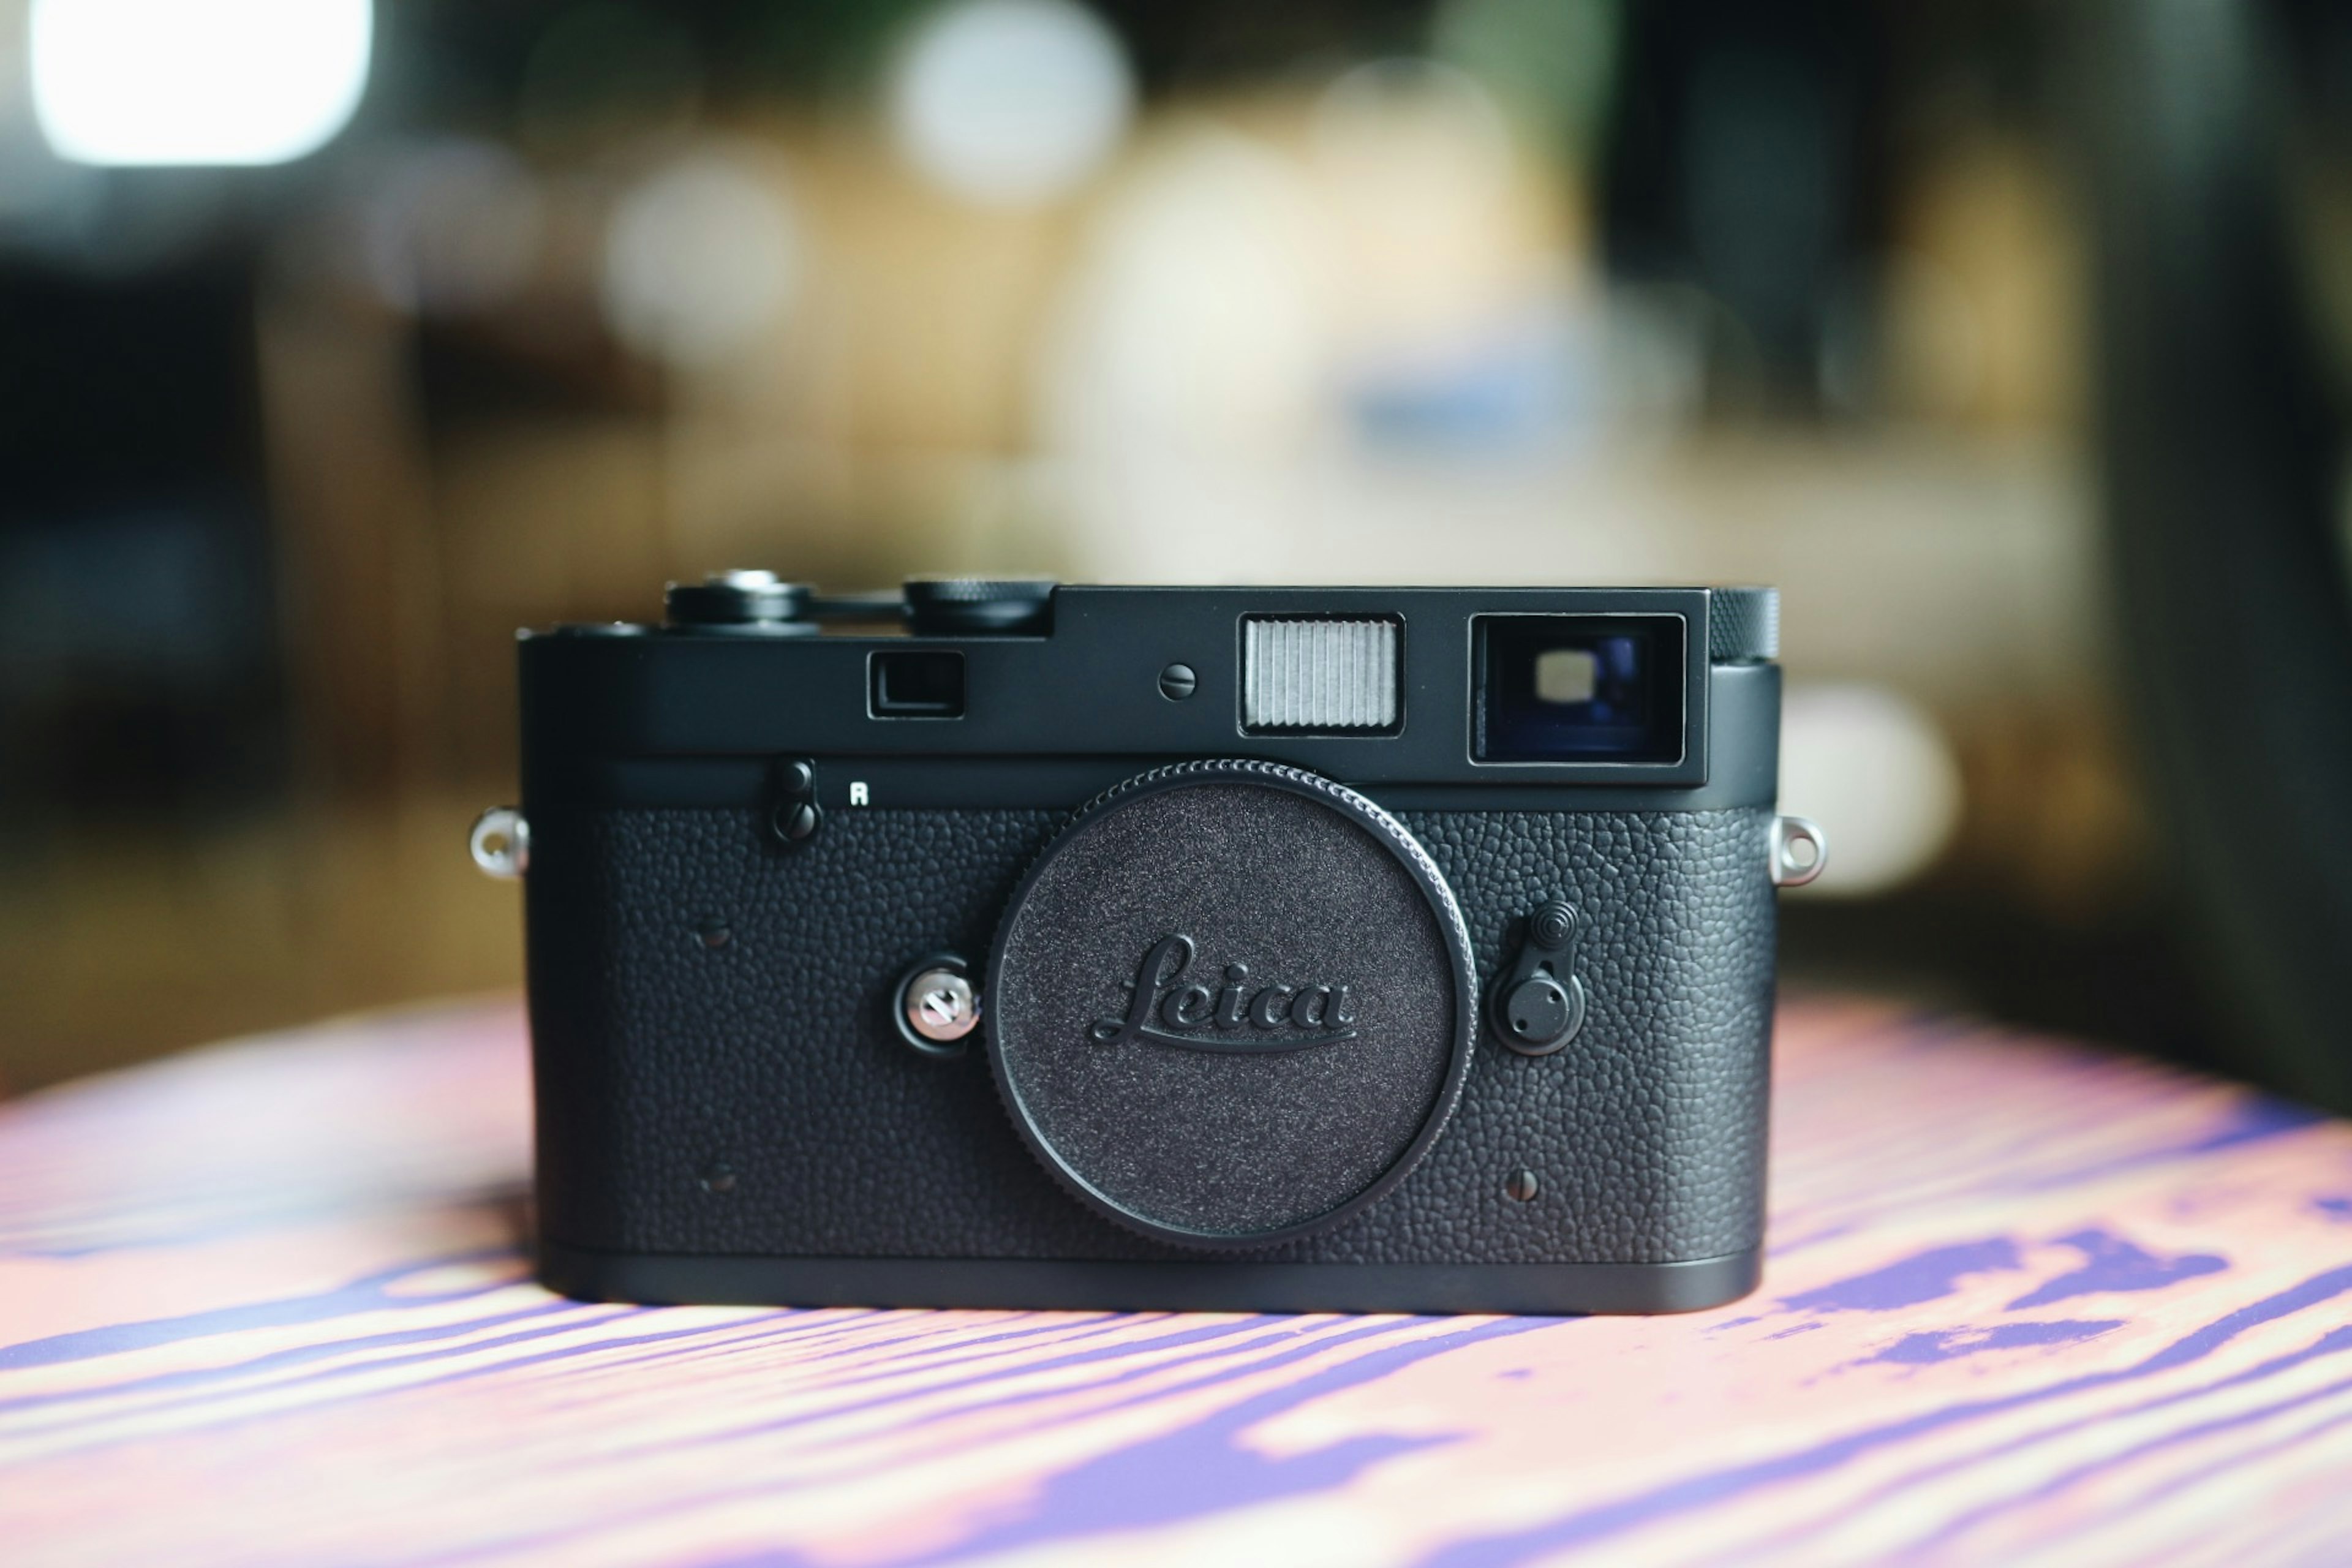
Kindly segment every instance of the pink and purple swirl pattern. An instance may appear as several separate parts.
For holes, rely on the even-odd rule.
[[[1494,1568],[1516,1563],[2319,1563],[2352,1561],[2352,1127],[2236,1089],[2077,1047],[1874,1005],[1801,1003],[1781,1018],[1771,1266],[1757,1297],[1689,1318],[1588,1321],[641,1309],[566,1302],[531,1285],[518,1250],[529,1128],[521,1023],[510,1006],[435,1010],[236,1044],[0,1107],[0,1558],[10,1563],[1031,1564],[1283,1563]]]

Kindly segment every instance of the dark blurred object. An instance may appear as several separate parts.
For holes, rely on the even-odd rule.
[[[2096,243],[2099,448],[2119,620],[2116,657],[2135,703],[2161,815],[2164,860],[2190,897],[2200,960],[2227,996],[2223,1016],[2275,1080],[2299,1096],[2352,1107],[2352,611],[2337,522],[2343,439],[2325,376],[2311,276],[2298,268],[2294,159],[2316,152],[2321,68],[2344,58],[2351,21],[2339,7],[2267,7],[2196,0],[2110,0],[2081,17],[2076,59]]]
[[[122,277],[77,273],[23,259],[0,277],[0,337],[9,361],[0,392],[0,793],[16,826],[50,810],[81,813],[201,806],[265,795],[282,768],[281,710],[254,391],[251,284],[241,257],[213,255]]]
[[[1612,270],[1624,277],[1692,283],[1720,301],[1729,315],[1709,347],[1716,385],[1744,400],[1810,406],[1836,301],[1859,271],[1886,171],[1867,162],[1885,146],[1875,92],[1885,79],[1884,11],[1857,0],[1654,0],[1629,8],[1626,76],[1608,171],[1606,241]]]

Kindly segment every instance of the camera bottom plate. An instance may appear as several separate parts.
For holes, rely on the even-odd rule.
[[[1181,1261],[1167,1262],[800,1258],[610,1253],[550,1243],[541,1243],[538,1274],[548,1287],[574,1299],[660,1304],[741,1304],[829,1307],[1284,1312],[1335,1311],[1552,1315],[1657,1313],[1698,1310],[1735,1300],[1755,1289],[1760,1276],[1760,1249],[1674,1263],[1371,1265]]]

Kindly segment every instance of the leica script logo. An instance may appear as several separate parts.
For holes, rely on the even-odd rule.
[[[1132,994],[1124,1017],[1097,1020],[1089,1033],[1100,1044],[1119,1045],[1139,1040],[1195,1050],[1239,1054],[1285,1052],[1346,1041],[1356,1037],[1354,1003],[1348,985],[1273,984],[1253,986],[1246,963],[1226,964],[1222,986],[1192,981],[1178,984],[1196,955],[1191,937],[1173,933],[1159,941],[1145,954],[1132,984]]]

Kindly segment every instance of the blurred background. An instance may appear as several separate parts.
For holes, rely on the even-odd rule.
[[[2343,1101],[2352,815],[2341,811],[2352,706],[2336,387],[2352,332],[2352,16],[2336,5],[2012,0],[0,0],[0,1086],[14,1092],[238,1031],[520,981],[519,900],[467,863],[466,825],[514,790],[513,632],[551,621],[656,616],[664,579],[752,565],[849,590],[919,571],[1024,570],[1093,581],[1779,583],[1790,689],[1782,802],[1831,829],[1831,873],[1784,906],[1790,984],[1864,988],[2075,1031]]]

